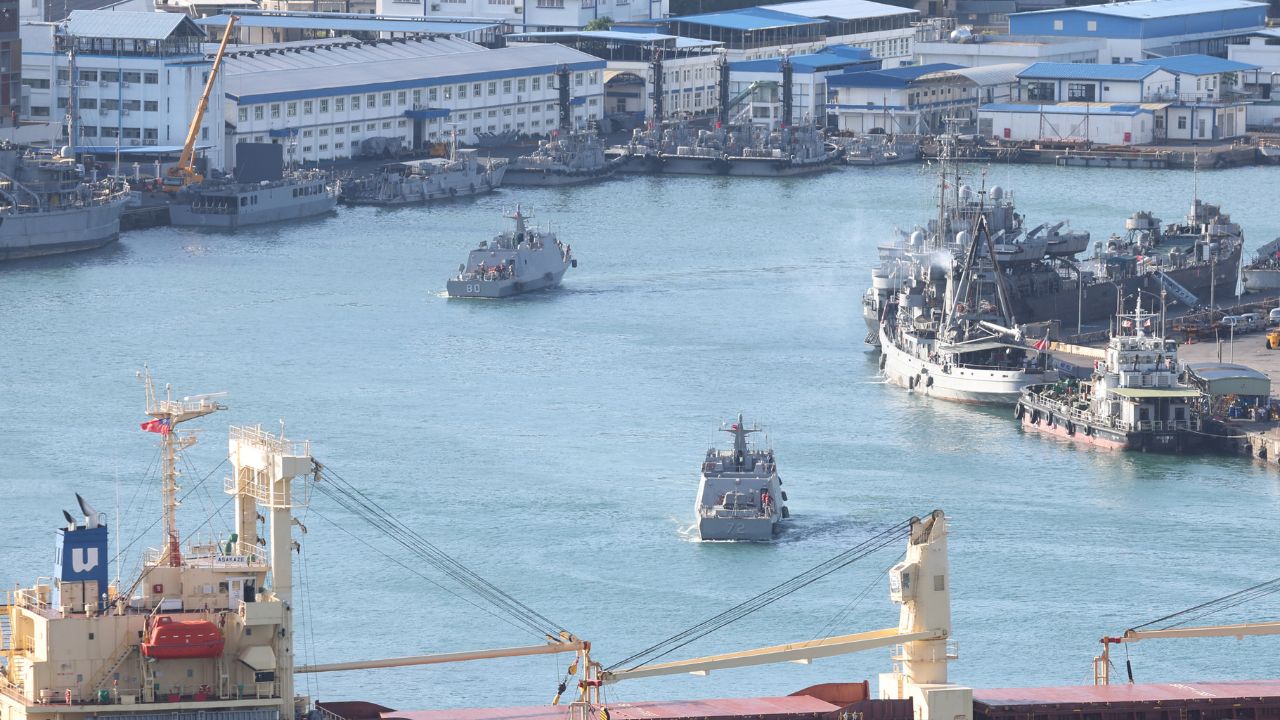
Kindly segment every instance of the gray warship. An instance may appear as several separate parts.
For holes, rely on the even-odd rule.
[[[209,179],[180,191],[170,207],[170,221],[174,226],[232,229],[248,226],[301,219],[324,214],[333,210],[337,202],[337,189],[330,175],[317,170],[287,172],[275,179],[241,183],[232,175]]]
[[[130,196],[128,183],[113,180],[89,181],[83,167],[67,153],[58,155],[27,152],[16,146],[5,143],[0,146],[0,261],[61,254],[98,248],[116,240],[119,236],[120,218]]]
[[[488,193],[502,185],[508,165],[505,161],[497,160],[480,161],[474,149],[460,150],[452,149],[449,158],[435,158],[389,163],[384,165],[373,174],[342,182],[340,198],[344,204],[357,205],[394,206],[421,204]]]
[[[681,121],[656,129],[635,129],[628,145],[610,149],[610,157],[622,159],[629,171],[667,174],[778,177],[812,174],[830,169],[839,163],[842,151],[826,141],[821,130],[812,124],[802,124],[773,130],[749,123],[706,129],[695,129]]]
[[[704,458],[695,509],[700,538],[705,541],[772,541],[782,522],[790,516],[785,503],[787,499],[771,448],[758,448],[748,443],[748,436],[761,430],[757,427],[747,428],[740,413],[736,421],[719,429],[733,436],[733,448],[727,451],[710,448]]]
[[[595,132],[587,131],[557,131],[549,139],[540,141],[534,153],[514,159],[507,167],[504,182],[509,185],[536,186],[558,186],[579,184],[606,179],[614,175],[625,158],[607,158],[603,146]]]
[[[532,217],[523,213],[518,205],[516,211],[506,216],[515,221],[514,231],[500,233],[492,240],[482,242],[470,252],[467,262],[460,266],[458,274],[447,281],[447,295],[452,298],[502,298],[558,286],[568,268],[577,266],[577,260],[572,256],[571,247],[562,243],[553,233],[527,228],[526,221]]]
[[[1186,220],[1164,226],[1150,212],[1137,212],[1125,221],[1125,233],[1095,244],[1093,257],[1078,257],[1090,248],[1090,233],[1065,229],[1066,221],[1029,227],[1014,205],[1013,194],[995,186],[985,193],[987,202],[955,174],[941,192],[939,217],[900,235],[878,248],[880,257],[862,301],[869,343],[879,345],[877,333],[887,301],[907,283],[939,282],[965,252],[980,213],[985,219],[995,245],[997,265],[1008,293],[1009,310],[1019,324],[1060,320],[1064,328],[1109,317],[1116,312],[1117,296],[1129,296],[1140,290],[1160,295],[1162,291],[1185,305],[1214,304],[1218,288],[1233,288],[1243,245],[1243,232],[1218,206],[1195,199]],[[948,164],[946,135],[941,158]]]

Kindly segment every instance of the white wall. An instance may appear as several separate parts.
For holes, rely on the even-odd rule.
[[[1223,107],[1170,106],[1167,110],[1167,137],[1172,140],[1210,140],[1228,138],[1243,135],[1246,129],[1247,105],[1230,105]]]
[[[415,17],[459,17],[492,19],[509,23],[518,31],[561,30],[580,29],[596,17],[609,17],[616,21],[660,18],[669,14],[669,0],[446,0],[445,0],[376,0],[376,12],[381,15]]]
[[[80,103],[81,145],[115,145],[118,137],[121,146],[156,145],[182,145],[212,63],[202,58],[168,59],[156,57],[106,57],[83,54],[76,56],[79,75],[83,79],[77,87]],[[23,77],[40,84],[48,81],[49,88],[30,87],[29,99],[30,120],[62,123],[65,110],[58,107],[58,98],[69,98],[70,87],[65,77],[69,62],[65,54],[53,52],[53,24],[34,23],[22,25],[23,53]],[[223,106],[215,100],[211,102],[203,120],[197,144],[211,146],[204,154],[212,167],[224,167]],[[222,77],[217,77],[211,97],[222,97]]]
[[[375,137],[401,137],[407,147],[413,143],[414,121],[404,115],[413,106],[451,109],[450,117],[425,120],[423,140],[427,143],[448,141],[451,128],[456,124],[460,142],[473,143],[478,132],[500,132],[513,129],[533,134],[548,133],[558,125],[558,98],[554,75],[513,74],[509,79],[461,83],[423,79],[422,85],[398,90],[367,93],[353,88],[314,98],[241,104],[226,99],[226,112],[235,129],[231,136],[237,142],[285,142],[270,136],[270,131],[297,127],[292,159],[303,163],[349,157],[358,152],[361,141]],[[599,121],[603,115],[603,70],[575,71],[573,96],[587,98],[582,105],[574,106],[575,124],[584,126],[589,119]]]
[[[980,126],[990,122],[992,136],[998,139],[1018,141],[1051,140],[1089,140],[1096,143],[1117,145],[1149,143],[1153,141],[1154,117],[1151,113],[1139,113],[1135,115],[1103,115],[1095,114],[1016,112],[980,109],[979,114]],[[1125,132],[1130,133],[1130,140],[1125,140]]]
[[[1266,45],[1266,38],[1249,38],[1249,45],[1229,45],[1227,57],[1231,60],[1260,66],[1261,72],[1265,73],[1280,72],[1280,45]]]
[[[957,43],[945,42],[915,43],[915,53],[918,64],[950,63],[968,67],[975,67],[1011,63],[1059,62],[1070,63],[1095,63],[1099,61],[1099,50],[1103,44],[1099,41],[1082,41],[1066,43],[1006,42]]]

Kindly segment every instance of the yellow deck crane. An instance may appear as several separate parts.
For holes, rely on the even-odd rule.
[[[162,184],[162,189],[166,192],[177,192],[190,185],[202,182],[204,178],[196,170],[194,164],[195,143],[198,137],[225,51],[238,17],[234,15],[230,15],[211,69],[208,75],[203,91],[192,118],[181,156],[177,165],[169,169],[167,175]]]
[[[1151,639],[1234,637],[1239,640],[1246,636],[1280,635],[1280,622],[1266,622],[1223,625],[1189,626],[1171,625],[1167,627],[1147,629],[1154,625],[1175,622],[1180,618],[1187,616],[1183,621],[1199,618],[1280,591],[1280,578],[1276,578],[1251,587],[1127,630],[1121,636],[1108,636],[1101,639],[1102,653],[1093,660],[1095,685],[1110,685],[1110,649],[1112,645],[1126,644]],[[1132,671],[1126,662],[1129,684],[1133,683]]]

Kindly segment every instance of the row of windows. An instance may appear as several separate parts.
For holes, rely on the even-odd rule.
[[[542,110],[546,112],[558,112],[557,103],[535,103],[515,106],[514,110],[510,107],[505,107],[500,110],[491,108],[487,112],[489,118],[497,117],[500,113],[504,116],[510,116],[516,114],[536,113]],[[254,120],[264,120],[262,112],[264,105],[253,106]],[[240,122],[247,122],[249,109],[242,107],[238,109],[238,118]],[[451,117],[463,120],[467,119],[467,111],[463,110],[452,113]],[[480,119],[483,115],[484,111],[477,110],[470,113],[472,119]],[[595,107],[598,103],[598,98],[588,98],[588,106]],[[271,118],[279,118],[279,113],[273,113]],[[398,121],[403,124],[403,120]]]
[[[300,111],[305,116],[320,113],[347,111],[348,103],[351,110],[367,108],[406,106],[411,96],[413,107],[422,106],[424,97],[427,103],[435,103],[441,100],[464,99],[469,97],[497,96],[500,83],[503,94],[510,94],[513,90],[518,93],[542,90],[543,77],[532,77],[480,83],[452,85],[413,90],[411,95],[406,90],[343,97],[254,105],[252,111],[255,120],[280,118],[283,111],[285,117],[297,117]],[[575,73],[574,85],[595,84],[600,81],[597,70],[586,73]],[[250,110],[246,108],[239,108],[239,121],[247,121]],[[554,88],[555,77],[549,74],[546,78],[546,89]]]
[[[122,127],[104,126],[100,128],[89,125],[82,125],[77,129],[81,138],[93,138],[97,137],[108,138],[141,139],[151,141],[158,141],[158,129],[152,128]]]
[[[78,98],[78,107],[83,110],[103,109],[113,111],[123,109],[129,111],[158,112],[158,100],[145,100],[127,99],[122,101],[118,99],[107,99],[85,98]],[[69,99],[65,97],[59,97],[56,104],[59,109],[66,109]]]
[[[117,71],[111,70],[104,71],[79,69],[77,73],[78,80],[83,82],[126,83],[158,84],[158,72]],[[66,82],[69,78],[69,68],[58,68],[58,81]]]

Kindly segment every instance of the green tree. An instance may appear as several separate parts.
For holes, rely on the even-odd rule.
[[[610,29],[613,22],[612,18],[608,16],[602,16],[592,20],[584,26],[584,31],[606,31]]]

